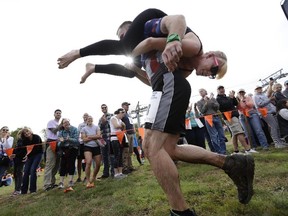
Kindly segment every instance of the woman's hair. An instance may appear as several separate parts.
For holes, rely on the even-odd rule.
[[[60,126],[60,130],[64,130],[63,123],[64,121],[68,121],[70,124],[70,120],[67,118],[63,118],[61,121]]]
[[[281,87],[282,89],[282,84],[279,83],[275,83],[272,88],[272,89],[275,93],[277,87]]]
[[[117,109],[114,113],[115,114],[119,114],[121,112],[125,112],[123,108],[121,108]]]
[[[284,98],[286,99],[282,99],[277,102],[276,106],[276,110],[278,113],[281,109],[286,108],[287,110],[286,102],[287,104],[288,98]]]
[[[26,126],[25,126],[18,132],[17,136],[17,138],[19,133],[22,139],[23,139],[27,138],[24,136],[24,132],[26,131],[30,131],[31,133],[32,134],[33,134],[32,130],[30,130],[32,129]]]
[[[218,57],[218,59],[222,60],[219,62],[223,62],[223,65],[221,66],[219,66],[219,70],[217,74],[216,79],[220,79],[224,77],[227,71],[227,57],[225,53],[221,51],[215,51],[214,53],[216,54],[214,55]]]

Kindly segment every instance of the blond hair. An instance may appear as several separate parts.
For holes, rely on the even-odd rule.
[[[219,70],[216,76],[216,79],[222,79],[225,75],[227,71],[227,57],[225,53],[221,51],[215,51],[214,53],[217,58],[220,59],[221,62],[223,62],[222,66],[219,65]]]

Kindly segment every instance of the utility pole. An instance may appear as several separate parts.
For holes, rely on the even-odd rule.
[[[141,127],[141,123],[140,119],[143,115],[143,113],[147,111],[148,107],[149,106],[144,106],[139,104],[139,100],[136,107],[134,110],[131,110],[131,114],[135,114],[135,117],[131,117],[134,118],[132,119],[137,118],[137,122],[138,128]]]

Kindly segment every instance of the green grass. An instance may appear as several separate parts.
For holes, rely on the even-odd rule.
[[[30,194],[13,197],[9,196],[13,191],[14,186],[5,187],[0,188],[0,215],[18,216],[35,215],[59,216],[67,215],[79,216],[86,215],[109,216],[157,216],[168,215],[169,206],[166,197],[161,189],[152,173],[149,163],[145,161],[145,165],[140,167],[126,178],[121,180],[108,179],[97,182],[96,187],[92,189],[86,189],[83,183],[76,183],[73,192],[63,193],[63,190],[56,189],[46,192],[42,190],[43,175],[42,173],[38,179],[39,188],[37,194]],[[255,194],[248,205],[243,205],[238,202],[236,188],[233,183],[223,171],[211,166],[178,162],[177,166],[179,171],[182,190],[186,199],[190,206],[195,208],[198,216],[239,216],[243,215],[252,216],[283,216],[288,215],[288,149],[273,149],[269,151],[262,151],[258,154],[254,154],[256,170],[255,172],[254,189]],[[133,164],[138,164],[135,159]],[[231,145],[227,147],[231,149]]]

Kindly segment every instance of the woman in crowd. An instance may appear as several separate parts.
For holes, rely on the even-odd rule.
[[[67,189],[64,191],[68,191],[73,190],[73,179],[75,172],[75,162],[78,155],[79,142],[78,137],[79,139],[79,134],[77,128],[73,126],[70,125],[70,121],[68,119],[64,118],[63,118],[60,124],[60,129],[58,133],[58,138],[59,142],[58,145],[60,149],[61,154],[60,171],[60,182],[58,186],[59,190],[64,188],[64,179],[67,174],[69,175],[69,183]]]
[[[102,160],[100,147],[97,142],[96,140],[102,138],[101,131],[98,125],[93,124],[93,118],[92,116],[88,116],[87,120],[87,124],[81,131],[81,138],[84,142],[84,155],[86,163],[85,171],[87,184],[86,183],[86,188],[91,188],[95,186],[95,181],[101,165],[101,160]],[[96,165],[94,169],[92,179],[90,174],[92,161],[94,161]]]
[[[13,195],[20,195],[21,193],[21,188],[23,176],[24,161],[23,161],[26,154],[26,148],[23,147],[23,141],[21,138],[21,136],[22,130],[19,130],[17,134],[17,140],[16,145],[13,151],[13,154],[15,154],[14,163],[14,173],[15,189],[13,193]]]
[[[7,155],[5,150],[11,148],[12,148],[13,143],[14,139],[13,137],[9,136],[9,129],[7,126],[3,126],[0,130],[0,179],[2,179],[2,178],[9,167],[10,163],[10,161],[8,155]]]
[[[288,98],[284,98],[286,99],[279,100],[277,104],[277,118],[279,126],[280,132],[280,137],[285,140],[286,143],[288,143]]]
[[[123,165],[123,160],[122,156],[123,148],[122,148],[118,139],[117,134],[118,133],[125,129],[125,125],[122,121],[121,119],[123,118],[125,114],[125,110],[123,108],[119,108],[114,112],[114,116],[112,116],[110,120],[111,138],[111,144],[114,155],[114,169],[115,173],[114,178],[116,179],[120,179],[126,176],[122,173]]]
[[[36,134],[33,134],[33,133],[30,128],[26,127],[24,127],[21,131],[21,137],[23,144],[23,146],[30,146],[24,150],[26,150],[26,154],[23,159],[23,161],[25,161],[24,169],[23,182],[22,180],[21,194],[27,194],[28,188],[29,186],[30,193],[35,193],[37,190],[37,169],[39,166],[43,153],[42,140],[40,136]],[[29,147],[33,147],[32,148],[31,152]],[[29,181],[30,183],[30,188],[29,185]]]

